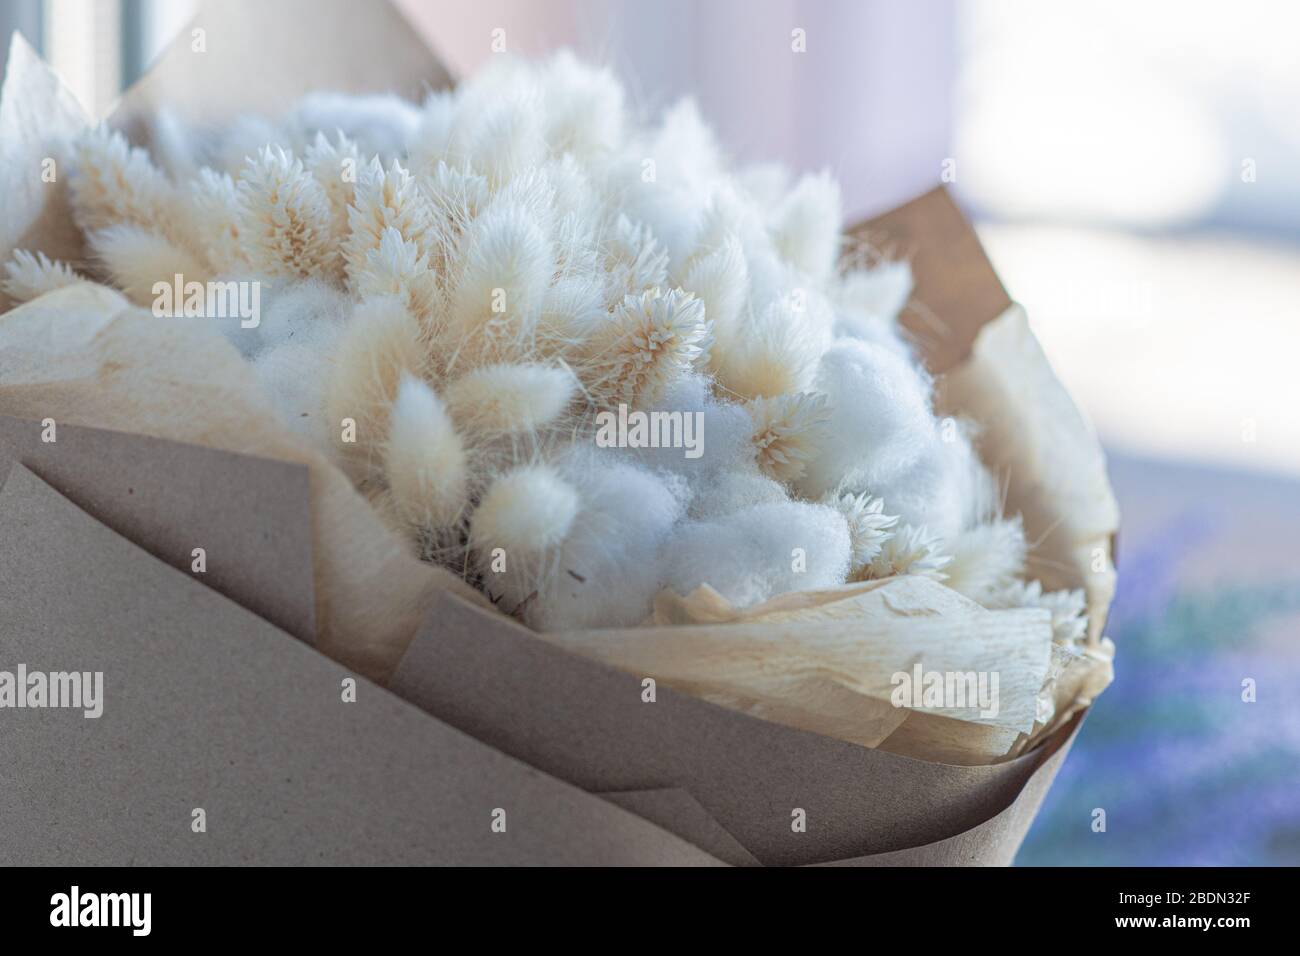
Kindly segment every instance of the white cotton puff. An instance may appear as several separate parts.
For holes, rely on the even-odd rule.
[[[496,478],[489,486],[470,518],[470,544],[475,553],[485,589],[489,595],[503,599],[509,611],[514,611],[536,592],[548,586],[557,570],[559,550],[580,511],[580,500],[575,488],[548,464],[523,465]]]
[[[468,480],[466,454],[446,408],[428,385],[418,379],[407,377],[402,379],[390,416],[390,427],[385,454],[385,472],[393,503],[403,519],[414,528],[425,530],[449,528],[457,524],[468,504]]]
[[[685,416],[692,416],[693,437],[699,441],[699,457],[688,458],[684,448],[670,447],[628,449],[628,455],[640,463],[652,468],[681,475],[688,479],[697,493],[703,493],[715,475],[745,468],[752,465],[753,449],[750,441],[753,428],[749,413],[740,405],[719,401],[712,396],[709,379],[699,374],[685,374],[676,379],[664,389],[659,401],[644,410],[649,412],[681,413],[685,425]]]
[[[157,296],[152,290],[155,283],[162,282],[174,288],[176,274],[182,275],[183,283],[208,281],[207,263],[186,248],[158,233],[130,225],[117,225],[90,234],[88,238],[90,249],[100,267],[134,303],[150,307]],[[183,313],[183,302],[174,303],[174,311]]]
[[[594,452],[573,454],[565,464],[564,473],[578,493],[583,504],[560,548],[553,577],[529,610],[529,622],[544,630],[629,626],[642,622],[651,612],[651,602],[658,589],[657,560],[659,548],[683,513],[683,501],[670,479],[627,463],[613,462]]]
[[[450,414],[464,434],[485,438],[508,434],[525,434],[534,433],[554,424],[563,416],[576,394],[577,382],[568,368],[537,365],[498,364],[475,369],[458,378],[443,390]]]
[[[1024,574],[1027,549],[1022,520],[1018,517],[977,525],[956,535],[946,549],[952,559],[944,568],[947,586],[970,598],[983,604],[991,602],[1004,593]]]
[[[837,340],[822,357],[813,390],[826,396],[829,406],[829,423],[796,487],[808,498],[818,498],[844,483],[851,492],[866,491],[884,499],[889,513],[898,513],[893,502],[880,488],[887,487],[914,464],[925,449],[928,438],[934,434],[935,424],[931,411],[931,387],[928,378],[913,364],[884,347],[849,339]]]
[[[326,415],[326,386],[333,363],[333,347],[344,328],[339,324],[329,324],[313,331],[310,337],[293,338],[259,352],[252,360],[254,370],[281,421],[291,430],[310,440],[316,447],[327,447],[332,439]]]
[[[323,341],[323,336],[331,336],[350,317],[354,304],[346,294],[323,278],[313,277],[281,286],[263,287],[261,295],[261,316],[258,328],[260,348],[266,348],[289,343],[313,345]]]
[[[723,470],[712,476],[709,482],[698,485],[698,493],[691,499],[690,517],[699,520],[706,520],[725,516],[757,505],[784,502],[790,500],[784,485],[751,467],[738,470]]]
[[[680,526],[667,541],[660,560],[664,584],[683,596],[706,582],[737,607],[750,606],[789,591],[829,587],[844,582],[850,562],[850,537],[845,519],[837,510],[823,505],[798,502],[760,504],[714,520],[689,522]]]
[[[970,439],[971,425],[957,419],[948,418],[936,421],[931,429],[917,434],[919,454],[907,468],[892,475],[881,475],[871,484],[864,484],[864,489],[885,500],[888,512],[901,516],[906,523],[925,526],[945,543],[951,541],[963,530],[1001,516],[999,489],[974,452]]]
[[[420,108],[397,96],[390,94],[348,94],[332,92],[312,92],[299,100],[288,118],[287,123],[301,141],[310,142],[318,131],[333,137],[339,131],[358,144],[362,153],[367,156],[379,154],[385,161],[403,155],[421,120]]]
[[[609,70],[591,67],[581,62],[566,49],[554,55],[541,69],[539,75],[546,117],[545,136],[550,149],[556,153],[569,153],[582,158],[593,158],[616,148],[623,139],[624,108],[622,87]]]
[[[774,242],[781,256],[814,282],[823,282],[834,270],[839,254],[841,230],[841,197],[839,185],[827,172],[802,177],[774,213],[771,226]]]

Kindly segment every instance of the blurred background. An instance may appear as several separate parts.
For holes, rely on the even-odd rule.
[[[504,28],[509,54],[539,54],[565,45],[613,64],[647,113],[690,93],[740,160],[780,160],[799,170],[829,167],[842,179],[848,219],[880,212],[945,180],[972,216],[1012,298],[1023,303],[1052,362],[1110,450],[1113,480],[1124,518],[1119,548],[1120,588],[1108,630],[1119,649],[1116,682],[1095,707],[1018,860],[1026,864],[1300,864],[1300,358],[1300,6],[1283,0],[1042,2],[1002,0],[400,0],[403,11],[459,75],[492,57],[491,31]],[[5,0],[0,8],[2,34],[18,28],[42,51],[89,110],[101,115],[193,14],[191,0]],[[1107,810],[1107,832],[1091,831],[1094,807]],[[795,30],[803,31],[805,52],[791,49]],[[1245,681],[1254,681],[1255,701],[1242,700]]]

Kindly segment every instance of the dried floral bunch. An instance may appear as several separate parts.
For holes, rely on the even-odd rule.
[[[989,607],[1048,606],[1060,645],[1075,644],[1085,630],[1081,592],[1046,593],[1025,578],[1027,546],[1019,517],[1002,515],[998,483],[978,460],[969,423],[935,417],[930,381],[895,321],[911,290],[908,268],[844,248],[838,185],[824,173],[793,180],[777,167],[732,169],[691,102],[674,106],[654,125],[635,121],[613,76],[563,54],[541,64],[503,63],[417,107],[392,97],[311,95],[279,121],[248,117],[223,130],[186,129],[161,117],[152,132],[153,157],[113,132],[96,129],[75,147],[72,203],[94,258],[82,271],[21,251],[8,266],[7,292],[20,301],[75,281],[105,281],[147,306],[159,281],[258,283],[263,311],[256,326],[213,321],[252,362],[286,423],[331,452],[356,485],[425,558],[452,567],[533,626],[556,630],[639,623],[662,587],[684,594],[707,583],[738,607],[778,594],[894,575],[926,575]]]

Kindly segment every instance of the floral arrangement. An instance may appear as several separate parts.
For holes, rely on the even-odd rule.
[[[1028,546],[1019,516],[1002,514],[1001,480],[978,459],[974,424],[933,412],[933,385],[896,320],[911,291],[908,267],[845,244],[837,183],[826,173],[796,178],[776,167],[733,168],[690,101],[674,106],[655,124],[636,121],[613,75],[563,54],[539,64],[503,64],[416,106],[394,97],[313,94],[276,122],[250,116],[217,130],[158,124],[151,155],[102,127],[74,145],[73,211],[93,256],[82,268],[19,251],[7,267],[6,293],[19,302],[77,281],[107,282],[144,307],[174,283],[255,283],[262,311],[256,322],[216,322],[252,364],[284,423],[330,454],[384,517],[425,557],[472,581],[504,610],[545,631],[633,625],[646,620],[664,588],[685,596],[706,585],[735,608],[751,607],[784,593],[903,575],[925,576],[988,608],[1048,607],[1059,647],[1077,643],[1087,629],[1082,591],[1046,592],[1024,576]]]

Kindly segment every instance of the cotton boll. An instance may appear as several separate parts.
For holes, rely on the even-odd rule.
[[[1022,520],[1018,517],[977,525],[957,535],[948,547],[952,560],[945,568],[947,586],[980,603],[989,603],[1015,583],[1024,573],[1027,549]]]
[[[914,462],[907,468],[891,476],[881,476],[872,484],[864,485],[872,493],[885,499],[890,511],[901,516],[905,522],[926,527],[943,541],[951,541],[963,530],[977,523],[1000,517],[1000,504],[997,487],[975,454],[968,436],[968,427],[954,419],[944,419],[926,431],[916,433],[920,451]]]
[[[624,113],[623,88],[608,70],[592,68],[580,62],[569,51],[560,51],[542,69],[540,75],[546,114],[546,141],[554,153],[568,153],[584,158],[591,158],[616,148],[622,140]]]
[[[682,514],[682,501],[669,480],[629,464],[603,462],[597,454],[576,454],[566,462],[564,473],[581,497],[582,505],[558,553],[555,575],[530,608],[529,622],[544,630],[568,630],[593,627],[631,626],[641,622],[650,614],[652,598],[659,588],[655,567],[660,546]]]
[[[409,526],[427,534],[457,526],[468,504],[468,482],[466,454],[446,409],[432,390],[422,381],[410,377],[402,379],[391,411],[389,432],[385,455],[385,472],[395,508]]]
[[[780,255],[816,283],[823,282],[834,270],[840,246],[841,216],[841,197],[838,183],[827,173],[802,177],[775,213],[772,226],[773,239]]]
[[[153,290],[155,283],[163,283],[174,289],[176,275],[182,275],[184,283],[208,281],[208,268],[206,262],[184,247],[159,234],[132,225],[117,225],[92,233],[88,237],[91,251],[101,268],[132,301],[143,306],[151,306],[158,296]],[[184,314],[184,301],[171,303],[173,314]]]
[[[535,433],[559,420],[575,397],[577,382],[569,369],[532,365],[499,364],[473,370],[457,379],[444,390],[449,412],[463,432],[485,438],[506,434],[526,434]]]
[[[722,470],[708,482],[700,486],[697,495],[692,499],[690,514],[691,519],[706,520],[721,517],[758,505],[785,502],[789,500],[785,487],[777,481],[762,474],[756,469]]]
[[[488,594],[505,602],[508,610],[515,611],[541,589],[546,587],[557,572],[559,550],[580,511],[580,499],[574,488],[550,466],[540,464],[522,466],[494,479],[471,516],[470,541]]]
[[[358,144],[365,155],[378,154],[386,161],[403,155],[421,120],[421,111],[411,103],[392,94],[368,94],[362,95],[327,92],[312,92],[300,99],[289,116],[288,123],[303,141],[310,141],[318,131],[333,135],[340,131]]]
[[[837,341],[822,357],[813,390],[826,396],[829,406],[828,431],[817,445],[797,486],[806,497],[817,499],[844,482],[854,490],[866,490],[885,499],[886,507],[896,513],[897,507],[882,490],[916,463],[934,432],[934,421],[930,409],[930,383],[919,369],[890,350],[871,344],[848,339]]]
[[[321,278],[310,278],[268,290],[262,296],[259,330],[261,348],[290,342],[314,344],[324,335],[332,335],[349,317],[353,303],[341,290]]]
[[[681,526],[666,543],[660,564],[665,585],[683,596],[706,582],[737,607],[751,606],[784,592],[829,587],[842,583],[848,571],[850,555],[849,531],[842,515],[831,507],[800,502],[761,504],[714,520],[690,522]]]
[[[753,449],[751,444],[752,426],[749,414],[739,405],[718,401],[712,396],[709,379],[699,374],[684,374],[665,387],[659,401],[644,410],[650,415],[663,414],[669,416],[669,432],[681,421],[681,444],[685,445],[688,434],[694,450],[670,444],[630,449],[629,453],[637,462],[661,471],[679,474],[688,479],[695,494],[704,494],[717,475],[752,467]]]
[[[333,365],[332,351],[335,341],[342,331],[342,326],[334,325],[316,332],[307,340],[289,340],[258,353],[253,360],[254,371],[269,396],[277,414],[287,427],[306,438],[316,447],[328,447],[331,442],[330,426],[326,414],[326,384]]]
[[[398,297],[369,299],[357,306],[333,355],[334,362],[327,384],[326,405],[331,444],[338,453],[340,462],[357,483],[376,477],[382,465],[381,451],[389,432],[389,412],[403,377],[422,378],[427,369],[428,359],[421,327]],[[343,440],[348,421],[354,422],[355,441]]]

